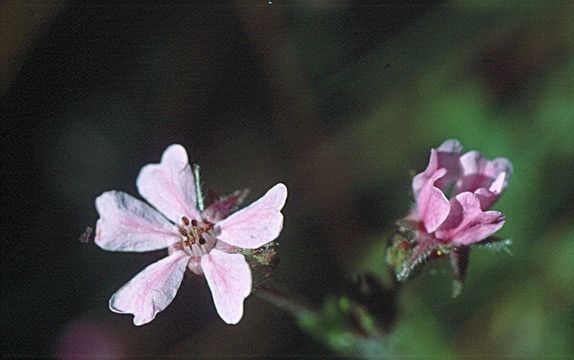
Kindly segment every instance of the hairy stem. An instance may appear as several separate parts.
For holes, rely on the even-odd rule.
[[[315,314],[318,312],[310,306],[278,289],[266,286],[259,286],[255,288],[254,294],[255,294],[276,306],[291,313],[296,316],[307,314]]]

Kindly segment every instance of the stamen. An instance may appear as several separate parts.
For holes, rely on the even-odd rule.
[[[213,245],[209,237],[210,230],[214,227],[211,223],[189,218],[186,216],[181,216],[181,223],[183,224],[178,226],[179,232],[183,237],[181,241],[184,247],[193,254],[199,253],[208,253]]]
[[[191,228],[190,229],[190,236],[194,239],[196,239],[198,236],[197,232],[197,228],[193,227]]]

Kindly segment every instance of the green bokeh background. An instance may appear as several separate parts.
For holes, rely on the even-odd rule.
[[[299,330],[291,316],[253,295],[246,301],[244,318],[238,326],[226,326],[216,315],[204,281],[189,274],[173,304],[148,326],[134,328],[129,317],[109,313],[106,301],[115,290],[164,252],[137,254],[106,253],[94,245],[77,241],[87,225],[94,226],[97,216],[92,202],[101,192],[115,188],[136,195],[135,180],[141,166],[158,161],[165,146],[178,141],[188,149],[192,160],[202,165],[205,183],[224,193],[249,186],[251,202],[278,181],[286,183],[290,191],[280,243],[281,263],[270,284],[288,289],[318,307],[329,294],[339,292],[347,276],[365,268],[383,271],[383,236],[411,206],[410,183],[412,172],[424,170],[430,150],[448,138],[458,138],[468,150],[478,150],[490,157],[503,156],[512,160],[515,170],[506,194],[494,207],[508,217],[500,236],[513,239],[512,254],[473,250],[467,283],[461,297],[451,300],[448,264],[439,264],[407,284],[400,296],[400,318],[392,338],[395,354],[452,358],[467,356],[491,357],[564,356],[574,353],[574,10],[566,1],[389,1],[385,2],[273,0],[220,3],[132,4],[6,1],[0,4],[0,78],[3,156],[2,179],[2,355],[46,355],[58,353],[63,340],[84,327],[109,336],[109,344],[130,355],[218,356],[259,355],[333,356],[332,350]],[[85,335],[79,348],[89,355],[102,351]]]

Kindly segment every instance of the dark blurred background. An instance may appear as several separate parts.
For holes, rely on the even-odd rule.
[[[241,355],[329,355],[330,350],[302,333],[287,314],[253,295],[245,303],[245,316],[238,326],[226,326],[217,316],[204,280],[188,274],[173,304],[148,325],[134,328],[130,317],[111,313],[106,306],[109,296],[146,265],[164,256],[163,251],[141,254],[109,253],[78,240],[86,227],[96,225],[95,197],[112,188],[136,195],[135,180],[141,166],[159,160],[166,145],[177,142],[187,147],[192,161],[202,165],[205,183],[223,193],[249,187],[251,202],[280,180],[287,184],[290,194],[284,211],[285,225],[280,241],[281,263],[270,283],[290,290],[318,306],[328,294],[339,290],[348,275],[362,268],[382,272],[383,236],[411,205],[410,182],[412,171],[424,170],[430,149],[448,138],[459,138],[467,150],[478,149],[489,157],[508,156],[516,170],[505,196],[494,206],[509,218],[499,235],[513,239],[512,255],[474,250],[463,296],[451,300],[448,264],[409,283],[400,297],[401,317],[394,336],[404,354],[445,358],[463,356],[565,356],[574,352],[574,85],[574,9],[568,1],[271,1],[142,2],[6,1],[0,2],[0,112],[2,119],[2,356],[45,356],[71,352],[106,355],[236,356]]]

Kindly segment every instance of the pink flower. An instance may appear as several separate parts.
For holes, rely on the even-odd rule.
[[[416,199],[416,208],[409,218],[419,222],[421,228],[439,242],[446,244],[461,245],[469,245],[485,239],[502,227],[505,221],[504,215],[497,211],[486,211],[502,194],[508,185],[508,181],[512,173],[511,163],[506,158],[497,158],[493,160],[484,159],[479,152],[471,151],[461,155],[462,145],[456,140],[447,140],[438,149],[432,149],[429,163],[425,171],[415,176],[413,180],[413,189]],[[452,185],[452,196],[449,201],[445,193]]]
[[[203,211],[199,211],[195,181],[185,149],[180,145],[171,145],[165,151],[159,164],[150,164],[143,167],[137,179],[138,191],[155,209],[143,202],[123,192],[113,191],[105,192],[96,199],[96,207],[100,217],[97,223],[95,241],[102,249],[113,251],[142,252],[168,248],[168,256],[148,266],[114,294],[109,301],[109,308],[114,312],[134,314],[134,325],[141,325],[149,322],[173,300],[182,281],[184,273],[187,268],[199,275],[204,275],[210,288],[217,311],[225,323],[236,324],[243,317],[243,300],[250,294],[252,287],[252,274],[245,257],[240,253],[241,249],[256,249],[276,239],[282,230],[283,220],[281,210],[286,200],[287,190],[284,184],[277,184],[258,200],[249,206],[229,215],[242,196],[238,193],[216,202]]]
[[[504,225],[506,217],[500,212],[487,210],[502,195],[508,184],[512,171],[512,164],[505,158],[497,158],[493,160],[486,160],[479,152],[471,151],[461,155],[462,147],[458,141],[450,139],[446,141],[436,149],[432,149],[428,167],[413,178],[412,186],[416,201],[416,205],[405,219],[399,221],[397,231],[387,251],[387,264],[394,267],[398,280],[405,280],[419,264],[430,258],[446,255],[450,256],[456,281],[461,285],[465,276],[469,253],[469,245],[478,243],[488,238]],[[460,292],[460,286],[456,286],[455,293]]]

